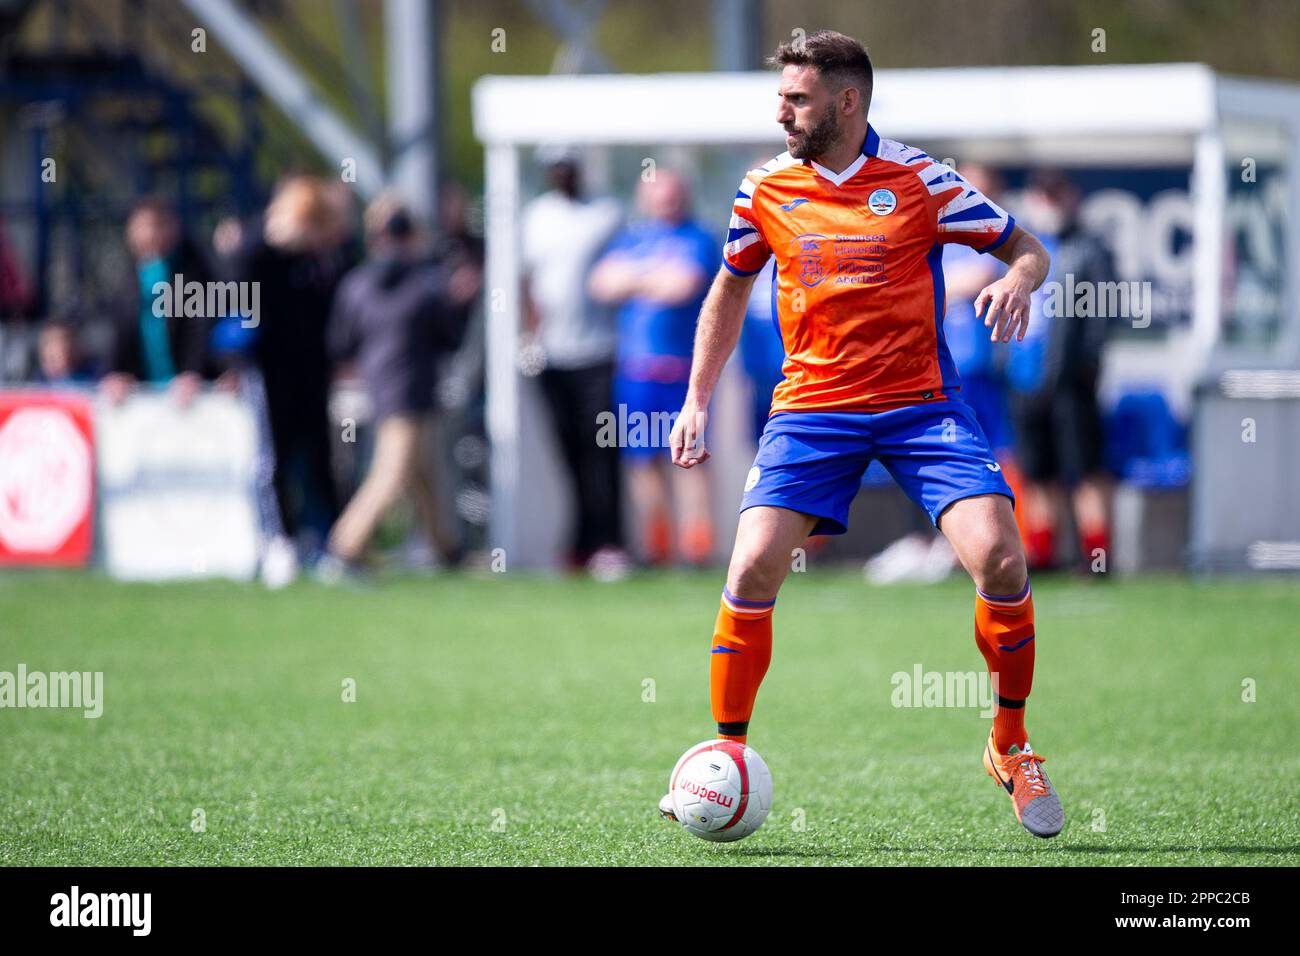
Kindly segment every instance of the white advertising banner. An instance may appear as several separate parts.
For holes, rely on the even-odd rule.
[[[136,394],[117,407],[101,402],[95,410],[104,559],[108,574],[121,579],[140,580],[217,577],[251,580],[256,572],[258,531],[254,483],[257,448],[256,421],[248,409],[233,396],[222,394],[201,395],[185,408],[166,394]]]

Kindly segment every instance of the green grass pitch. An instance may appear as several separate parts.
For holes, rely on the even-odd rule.
[[[646,575],[615,585],[517,574],[384,579],[371,589],[326,589],[304,582],[278,594],[235,584],[120,585],[92,575],[10,574],[0,577],[0,671],[103,671],[104,715],[96,721],[69,710],[0,709],[0,864],[158,865],[337,864],[776,864],[967,865],[1300,864],[1300,601],[1294,581],[1148,579],[1104,582],[1037,580],[1038,666],[1028,725],[1066,808],[1067,829],[1050,842],[1026,835],[979,762],[988,723],[975,708],[896,708],[890,675],[914,670],[979,671],[969,582],[872,590],[853,572],[815,568],[792,576],[777,606],[774,662],[760,696],[750,739],[775,774],[773,814],[753,837],[733,845],[709,845],[658,819],[655,808],[675,759],[689,745],[710,736],[707,653],[722,575],[715,573]],[[356,702],[342,700],[348,678],[355,680]],[[1242,700],[1247,678],[1255,681],[1255,702]]]

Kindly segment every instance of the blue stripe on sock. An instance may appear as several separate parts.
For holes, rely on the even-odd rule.
[[[760,609],[764,608],[773,607],[775,603],[775,599],[768,601],[753,601],[738,598],[731,594],[724,586],[723,596],[731,603],[739,607],[744,608]]]
[[[1015,602],[1024,599],[1030,593],[1030,584],[1027,579],[1025,587],[1018,593],[1011,595],[995,595],[989,594],[977,589],[977,594],[987,601],[1004,602]]]

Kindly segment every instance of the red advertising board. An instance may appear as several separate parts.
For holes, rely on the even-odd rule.
[[[0,391],[0,565],[86,565],[91,555],[94,506],[94,439],[92,409],[89,400],[76,394],[30,391]]]

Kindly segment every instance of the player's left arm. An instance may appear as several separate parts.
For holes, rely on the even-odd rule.
[[[997,248],[988,252],[1009,266],[1006,274],[985,286],[976,298],[974,305],[977,318],[983,315],[985,327],[993,329],[989,340],[1009,342],[1014,334],[1017,341],[1024,340],[1031,314],[1030,295],[1046,280],[1050,266],[1050,256],[1041,242],[1033,235],[1017,225],[1008,239]]]

